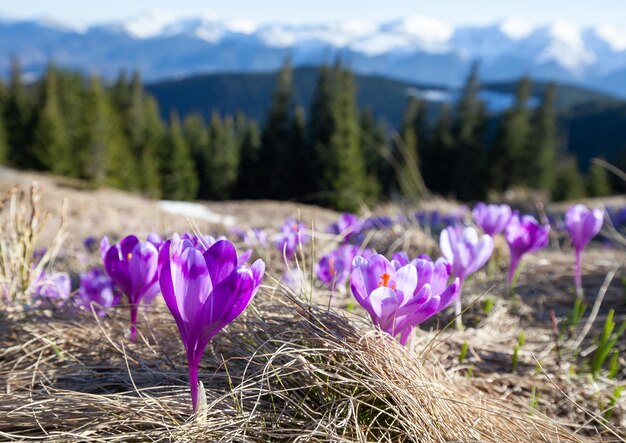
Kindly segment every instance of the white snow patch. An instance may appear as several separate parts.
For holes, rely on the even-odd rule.
[[[430,102],[442,102],[440,103],[448,102],[452,100],[452,98],[449,92],[444,90],[430,89],[419,89],[412,87],[406,89],[406,94],[410,96],[418,97]]]
[[[154,10],[127,20],[123,25],[124,29],[131,35],[140,39],[144,39],[159,36],[168,26],[173,24],[180,18],[178,14],[170,11],[158,10]]]
[[[233,216],[217,214],[211,211],[203,205],[196,203],[177,201],[171,201],[163,200],[158,202],[158,207],[165,212],[172,214],[185,216],[194,219],[204,220],[216,224],[222,224],[229,227],[236,225],[236,220]]]
[[[562,21],[555,21],[549,28],[549,35],[553,39],[571,47],[584,49],[584,45],[580,28],[574,24]]]
[[[514,18],[510,18],[501,22],[499,28],[502,33],[508,37],[513,40],[520,40],[530,35],[534,29],[534,26],[529,22],[525,20],[521,19]]]
[[[377,29],[377,25],[373,22],[369,20],[361,19],[348,19],[340,22],[338,26],[341,31],[346,34],[352,36],[363,36],[374,33]]]
[[[561,66],[574,72],[579,71],[596,62],[597,58],[595,54],[586,48],[581,35],[581,30],[578,26],[562,21],[558,21],[551,24],[547,30],[550,39],[547,45],[536,57],[536,61],[540,62],[553,61]]]
[[[389,34],[375,34],[350,45],[351,49],[372,56],[388,53],[394,50],[407,49],[413,46],[410,40],[405,36],[401,36]]]
[[[403,32],[418,38],[423,41],[427,41],[435,43],[440,43],[447,42],[451,37],[455,29],[449,24],[427,17],[414,15],[407,17],[397,22],[392,25],[393,29],[399,32]]]
[[[605,25],[599,25],[595,30],[597,36],[602,40],[609,45],[609,46],[613,51],[618,52],[626,50],[626,31],[615,26],[609,25],[603,24]]]
[[[251,20],[243,19],[232,19],[226,21],[226,28],[231,32],[249,35],[257,31],[259,25],[255,21]]]
[[[210,43],[216,43],[220,41],[224,34],[223,30],[215,26],[202,26],[195,30],[194,34],[199,38]]]

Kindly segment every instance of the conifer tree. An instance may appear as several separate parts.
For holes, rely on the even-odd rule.
[[[546,89],[541,104],[535,112],[532,119],[532,127],[527,150],[526,168],[525,169],[528,184],[535,188],[548,191],[552,188],[556,166],[558,147],[558,140],[556,114],[554,107],[554,103],[556,91],[556,85],[552,82]]]
[[[157,101],[152,97],[144,97],[143,136],[143,143],[140,160],[141,162],[141,180],[140,189],[148,196],[154,198],[161,198],[161,178],[162,162],[167,158],[166,149],[166,128],[160,116]]]
[[[2,108],[0,108],[0,165],[6,165],[8,160],[9,150],[6,131],[4,123],[4,117],[2,113]]]
[[[315,161],[314,154],[308,142],[307,138],[306,117],[304,109],[299,105],[294,112],[290,124],[289,138],[288,140],[290,152],[287,163],[285,186],[288,188],[286,195],[290,198],[307,199],[311,198],[311,194],[316,190],[312,185],[315,181],[314,172],[311,167],[311,163]]]
[[[575,158],[569,157],[561,159],[555,175],[552,191],[552,199],[555,201],[562,201],[581,198],[585,196],[585,190],[583,178],[579,171]]]
[[[261,181],[266,189],[266,198],[284,199],[290,197],[290,190],[293,183],[287,183],[283,176],[275,171],[288,171],[289,161],[291,155],[289,141],[291,126],[293,86],[292,81],[293,74],[290,60],[287,59],[278,75],[277,82],[262,134],[262,147],[260,155],[260,165]]]
[[[587,196],[592,197],[601,197],[611,195],[612,191],[608,175],[606,169],[596,162],[592,162],[587,176],[586,185]]]
[[[210,136],[210,160],[209,167],[210,173],[208,177],[209,183],[210,198],[218,200],[225,200],[229,198],[233,195],[237,181],[237,176],[239,164],[239,150],[234,129],[234,122],[232,117],[228,116],[222,121],[218,113],[213,113],[211,120],[209,132]]]
[[[4,119],[4,109],[6,98],[6,89],[4,84],[0,79],[0,165],[6,165],[8,161],[9,151],[8,141],[7,136]]]
[[[317,80],[311,104],[309,115],[308,129],[309,133],[308,139],[312,155],[312,160],[310,165],[311,171],[315,174],[312,179],[312,187],[315,192],[320,192],[323,188],[322,168],[326,147],[330,144],[332,136],[335,130],[335,122],[333,106],[333,79],[331,69],[328,65],[324,64],[319,68]]]
[[[69,141],[66,135],[65,126],[60,110],[58,98],[57,71],[55,67],[49,66],[44,78],[35,122],[33,138],[33,151],[37,156],[40,164],[54,174],[66,176],[73,176],[75,169],[74,160]]]
[[[365,174],[365,166],[360,144],[360,133],[353,78],[352,74],[337,63],[333,69],[332,75],[330,111],[330,137],[327,144],[318,142],[319,150],[318,154],[321,164],[320,174],[322,181],[321,191],[329,196],[330,205],[338,210],[356,212],[367,196],[367,178]]]
[[[11,74],[6,103],[4,110],[5,127],[7,134],[9,149],[9,160],[10,164],[18,168],[33,168],[37,166],[37,162],[31,151],[31,143],[32,113],[31,106],[27,92],[22,81],[21,67],[17,59],[11,60]]]
[[[261,146],[261,132],[257,123],[253,121],[248,121],[240,148],[240,159],[237,177],[237,186],[236,197],[240,199],[262,198],[264,194],[263,184],[259,178],[259,153]]]
[[[56,74],[58,94],[58,105],[60,114],[63,120],[65,136],[68,144],[68,148],[71,164],[71,172],[67,172],[67,176],[86,179],[88,166],[84,163],[88,160],[89,155],[86,151],[86,147],[82,142],[82,137],[86,130],[82,126],[86,119],[84,105],[87,97],[86,80],[84,76],[80,73],[63,70],[57,70]]]
[[[427,186],[433,191],[444,195],[448,195],[453,191],[450,178],[451,172],[449,165],[453,162],[454,146],[454,141],[452,133],[452,124],[449,107],[447,104],[442,107],[433,131],[430,145],[431,157],[428,172],[425,176]]]
[[[360,119],[360,125],[361,143],[366,172],[368,176],[372,178],[371,183],[377,183],[377,186],[373,186],[370,193],[372,198],[389,197],[392,190],[397,188],[396,177],[394,166],[396,161],[394,157],[386,136],[386,129],[384,124],[375,121],[373,114],[370,108],[366,108],[361,114]]]
[[[167,140],[168,155],[164,164],[164,176],[162,177],[163,191],[163,195],[166,199],[175,200],[192,200],[196,198],[198,191],[198,180],[195,168],[189,147],[186,142],[182,132],[180,121],[177,114],[173,113],[170,119],[169,130]]]
[[[527,164],[527,150],[530,134],[530,116],[527,105],[530,94],[530,81],[526,76],[518,84],[515,103],[503,116],[492,152],[491,160],[492,186],[496,189],[501,191],[517,185],[526,184]]]
[[[81,144],[85,147],[84,155],[88,156],[83,162],[87,167],[87,177],[100,184],[107,184],[119,188],[132,190],[137,189],[137,179],[136,166],[133,156],[128,156],[128,145],[122,129],[119,117],[114,111],[109,98],[101,85],[100,81],[97,77],[93,77],[83,107],[90,112],[83,112]]]
[[[398,169],[398,179],[402,192],[405,196],[415,199],[419,198],[424,192],[423,182],[420,173],[420,154],[418,148],[424,132],[423,128],[425,120],[426,106],[423,100],[419,100],[414,96],[410,96],[407,103],[401,133],[401,138],[397,142],[398,163],[401,165]]]
[[[126,89],[127,93],[126,99],[122,102],[125,106],[120,110],[124,120],[124,130],[130,146],[132,155],[137,159],[141,158],[142,153],[145,140],[145,96],[139,72],[134,71],[130,84]]]
[[[201,114],[194,113],[186,116],[183,122],[183,132],[185,140],[190,150],[195,167],[199,185],[198,196],[199,199],[209,199],[212,197],[210,193],[210,184],[212,171],[209,166],[210,162],[210,157],[209,134],[203,118]]]
[[[487,162],[487,154],[484,143],[484,133],[486,121],[486,115],[485,106],[479,96],[480,88],[478,72],[479,68],[478,63],[474,63],[463,89],[457,106],[456,117],[453,130],[454,144],[450,167],[453,193],[461,200],[470,200],[484,198],[487,184],[486,176]]]

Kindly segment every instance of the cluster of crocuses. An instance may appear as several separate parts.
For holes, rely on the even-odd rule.
[[[142,242],[135,236],[129,236],[111,246],[107,238],[103,239],[101,246],[105,270],[121,293],[126,296],[130,308],[131,324],[131,340],[135,340],[137,332],[136,324],[138,308],[143,303],[148,303],[160,292],[178,327],[187,355],[193,411],[198,409],[198,370],[201,357],[209,341],[221,330],[243,312],[258,290],[264,274],[265,266],[262,260],[258,260],[250,266],[243,264],[249,256],[243,258],[238,255],[234,245],[226,239],[220,239],[184,234],[163,242],[156,236]]]
[[[399,336],[401,343],[406,343],[412,329],[423,321],[454,303],[456,312],[457,326],[461,328],[461,290],[466,279],[485,265],[491,256],[494,248],[493,236],[503,234],[510,250],[510,264],[507,280],[509,289],[513,284],[523,256],[547,246],[549,240],[550,226],[540,224],[534,217],[527,215],[521,216],[506,205],[487,205],[480,202],[472,212],[474,220],[485,234],[481,235],[473,227],[457,225],[444,228],[440,236],[440,247],[444,257],[434,263],[424,255],[409,263],[405,254],[396,254],[391,262],[381,255],[371,253],[367,256],[356,256],[353,260],[350,281],[353,294],[357,300],[369,313],[374,324],[393,336]],[[580,274],[580,256],[585,246],[600,230],[602,223],[602,212],[598,210],[589,210],[580,204],[567,211],[565,221],[576,252],[576,279],[577,293],[581,293]],[[322,258],[318,266],[318,275],[324,282],[335,281],[340,284],[345,274],[346,258],[356,250],[339,249]],[[452,277],[454,282],[446,287]]]
[[[393,337],[398,337],[401,344],[406,345],[415,327],[449,306],[459,296],[460,282],[458,278],[449,283],[451,272],[450,262],[442,258],[434,262],[426,257],[417,258],[409,262],[407,256],[397,256],[391,261],[379,254],[373,254],[369,259],[359,256],[355,257],[350,282],[352,292],[357,301],[369,314],[374,324]]]
[[[274,242],[276,247],[286,259],[291,259],[295,257],[298,249],[310,242],[311,238],[309,233],[305,224],[299,221],[288,218],[284,223]]]
[[[510,255],[510,262],[507,281],[509,287],[513,286],[523,255],[533,252],[546,247],[549,241],[550,226],[539,223],[533,216],[527,215],[520,216],[518,211],[514,211],[507,205],[488,205],[480,203],[475,206],[472,212],[475,223],[488,235],[492,237],[502,234],[508,244]]]

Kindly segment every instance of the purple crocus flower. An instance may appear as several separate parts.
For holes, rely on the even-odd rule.
[[[198,370],[201,357],[209,341],[221,330],[243,312],[258,290],[264,274],[265,266],[263,260],[258,260],[250,267],[237,265],[237,253],[234,245],[229,240],[219,240],[206,250],[195,248],[190,240],[184,240],[171,249],[172,242],[167,241],[160,250],[158,262],[159,280],[164,299],[177,324],[187,354],[192,402],[194,413],[198,407]]]
[[[97,247],[98,242],[97,241],[96,237],[92,236],[88,236],[83,240],[83,244],[86,250],[90,252],[93,252]]]
[[[139,242],[136,236],[130,235],[121,240],[119,244],[108,247],[104,253],[104,266],[107,273],[114,283],[127,298],[130,306],[131,324],[131,341],[136,340],[136,323],[139,304],[143,301],[145,303],[151,302],[159,292],[159,288],[157,280],[157,264],[158,252],[155,246],[149,242]],[[105,236],[101,244],[101,250],[104,250],[109,243]]]
[[[354,258],[358,255],[367,258],[373,254],[369,251],[362,251],[358,246],[352,245],[343,245],[327,254],[322,257],[316,267],[316,273],[321,282],[329,286],[333,292],[338,288],[343,291],[352,271],[352,265]]]
[[[499,205],[487,205],[481,202],[473,208],[472,214],[475,222],[487,234],[493,237],[498,234],[502,233],[508,224],[513,214],[511,207],[505,204]]]
[[[568,209],[565,215],[565,224],[570,235],[575,252],[575,279],[576,293],[579,298],[583,297],[581,274],[581,257],[583,251],[592,238],[598,234],[602,227],[604,220],[604,215],[602,209],[589,209],[581,203]]]
[[[158,251],[163,244],[164,244],[164,240],[157,234],[156,233],[152,233],[147,236],[146,241],[153,244]]]
[[[240,228],[233,228],[231,231],[242,241],[249,247],[262,246],[266,246],[268,242],[268,237],[267,232],[262,229],[258,228],[253,228],[245,230]]]
[[[174,233],[172,236],[172,242],[175,248],[176,248],[178,244],[184,240],[190,241],[194,247],[202,250],[206,250],[216,242],[215,238],[209,235],[205,235],[199,236],[188,232],[181,234]]]
[[[440,237],[440,247],[444,256],[450,261],[453,275],[459,278],[461,289],[466,279],[485,265],[493,253],[494,244],[492,237],[486,234],[479,237],[476,229],[469,227],[462,228],[461,226],[452,227],[450,226],[442,231]],[[460,296],[455,301],[455,309],[457,328],[462,328],[461,311],[462,306]]]
[[[92,269],[80,275],[80,284],[78,292],[79,300],[79,304],[85,308],[90,309],[93,304],[98,316],[104,316],[109,308],[115,306],[119,303],[121,296],[120,292],[116,290],[111,279],[99,268],[92,268]]]
[[[307,244],[310,240],[310,236],[305,232],[307,227],[303,224],[293,219],[287,219],[283,225],[276,241],[275,244],[279,251],[285,255],[289,259],[294,257],[299,246]]]
[[[339,217],[338,221],[329,226],[327,232],[342,237],[343,242],[348,242],[358,235],[363,227],[363,223],[358,216],[350,213],[344,213]]]
[[[52,302],[54,304],[58,306],[62,306],[69,300],[71,292],[71,280],[69,274],[66,272],[58,272],[49,274],[42,270],[41,272],[31,283],[28,290],[36,300]]]
[[[436,265],[426,260],[418,260],[418,267],[411,263],[396,269],[390,261],[380,254],[375,254],[368,260],[358,256],[354,260],[354,268],[350,281],[352,292],[357,301],[365,308],[370,315],[374,324],[394,337],[398,336],[401,344],[406,345],[413,328],[444,309],[458,296],[459,282],[457,278],[452,284],[447,285],[451,270],[442,262]]]
[[[510,266],[507,281],[510,289],[519,264],[524,254],[544,248],[548,243],[549,239],[550,225],[541,225],[534,217],[527,215],[521,217],[515,213],[504,231],[504,235],[510,250]]]

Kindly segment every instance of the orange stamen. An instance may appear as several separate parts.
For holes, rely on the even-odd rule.
[[[388,273],[384,273],[381,277],[381,281],[379,282],[378,287],[385,286],[383,287],[388,287],[390,276]]]

